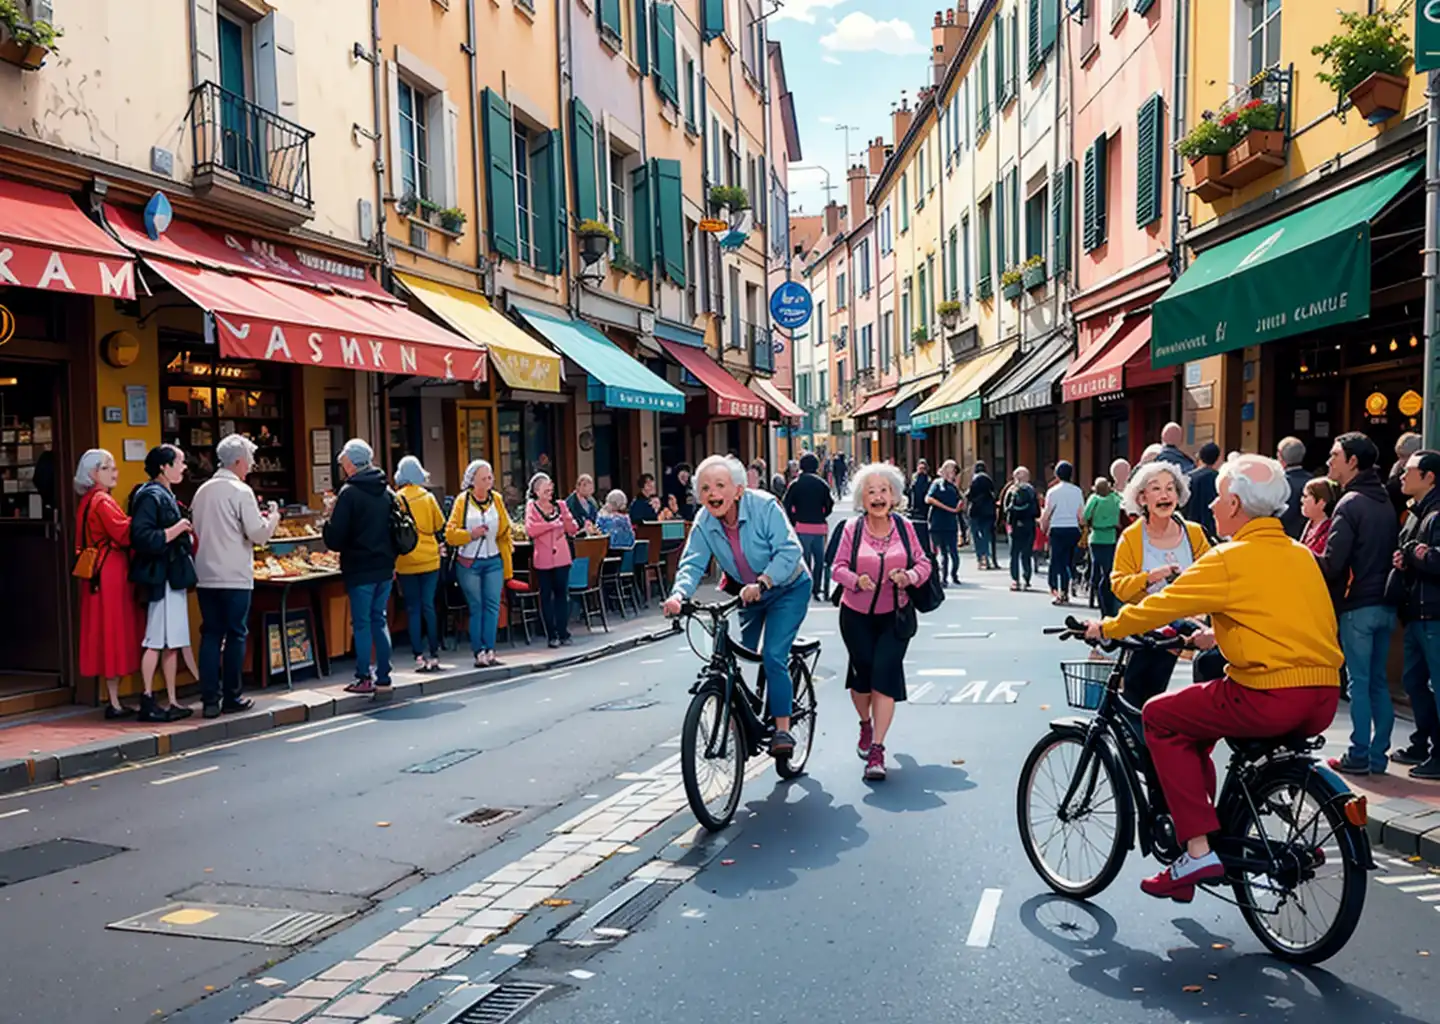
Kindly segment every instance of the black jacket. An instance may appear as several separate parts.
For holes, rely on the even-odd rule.
[[[993,481],[988,474],[981,472],[974,475],[966,495],[967,507],[971,520],[992,521],[996,518],[996,493]]]
[[[1035,529],[1041,512],[1040,500],[1032,484],[1027,482],[1016,484],[1010,488],[1006,494],[1004,511],[1007,523],[1014,529],[1023,531]]]
[[[1286,469],[1285,474],[1290,487],[1290,499],[1284,512],[1280,518],[1286,533],[1293,539],[1300,539],[1306,523],[1301,511],[1301,502],[1304,486],[1313,478],[1313,474],[1299,466],[1293,466]]]
[[[1407,508],[1410,500],[1403,494],[1402,479],[1408,458],[1397,458],[1391,468],[1385,486],[1396,512],[1397,520]]]
[[[1392,592],[1403,595],[1400,612],[1404,622],[1440,619],[1440,488],[1436,488],[1411,509],[1411,514],[1399,534],[1399,547],[1404,554],[1403,569],[1392,569]],[[1414,554],[1414,546],[1425,544],[1429,549],[1422,559]]]
[[[1374,468],[1361,473],[1347,486],[1336,507],[1324,554],[1317,558],[1335,601],[1337,611],[1342,612],[1383,604],[1387,581],[1397,543],[1398,526],[1389,497]]]
[[[1213,467],[1201,465],[1189,474],[1190,499],[1183,514],[1186,519],[1201,526],[1213,543],[1215,536],[1215,522],[1211,504],[1217,496],[1218,482],[1218,470]]]
[[[782,504],[792,524],[826,524],[834,508],[834,500],[829,485],[815,473],[803,473],[788,486]]]
[[[1165,445],[1157,455],[1155,460],[1176,466],[1183,472],[1187,474],[1194,470],[1196,464],[1193,459],[1179,448],[1173,445]]]
[[[397,555],[390,531],[390,516],[394,498],[381,471],[372,465],[350,477],[340,489],[330,520],[324,525],[323,538],[328,549],[339,552],[344,585],[350,587],[385,582],[393,577]]]
[[[913,477],[908,497],[910,516],[913,519],[927,518],[927,511],[926,498],[928,497],[931,484],[931,479],[927,473],[918,473]]]
[[[129,511],[132,519],[130,579],[137,584],[143,598],[151,602],[164,599],[166,582],[172,589],[184,591],[196,586],[196,575],[193,558],[193,535],[185,534],[167,543],[164,532],[184,518],[175,495],[162,484],[152,481],[140,486],[131,497]]]

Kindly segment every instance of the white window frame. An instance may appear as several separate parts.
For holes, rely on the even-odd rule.
[[[1240,0],[1241,8],[1237,19],[1238,33],[1242,42],[1240,66],[1245,72],[1240,81],[1248,81],[1268,69],[1280,65],[1280,48],[1283,42],[1282,28],[1283,0]],[[1260,39],[1262,64],[1257,67],[1252,58],[1251,50],[1257,35]],[[1272,38],[1274,43],[1275,59],[1272,63],[1268,57]],[[1267,12],[1270,2],[1274,2],[1274,10]],[[1256,14],[1260,14],[1260,22],[1256,25]]]
[[[606,197],[609,216],[609,224],[619,240],[617,248],[632,260],[635,254],[630,244],[632,236],[632,197],[629,172],[625,167],[627,155],[607,145],[606,152],[606,176],[607,188]],[[616,176],[617,163],[619,169],[618,182]]]
[[[419,199],[431,201],[434,191],[433,170],[430,163],[431,131],[429,112],[431,98],[420,87],[401,77],[395,99],[401,131],[397,146],[402,162],[397,171],[400,187],[399,194],[404,195],[409,191],[406,180],[407,173],[413,175],[415,186],[412,193]],[[404,128],[408,120],[411,128],[412,152],[406,152]],[[411,113],[407,116],[402,99],[408,94],[410,98]]]
[[[512,141],[512,157],[514,168],[517,226],[517,242],[519,249],[519,261],[534,266],[536,258],[534,207],[534,182],[531,174],[530,149],[532,144],[531,129],[517,119],[513,122]],[[522,181],[524,186],[522,199]]]

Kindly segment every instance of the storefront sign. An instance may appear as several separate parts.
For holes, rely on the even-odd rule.
[[[1122,390],[1122,371],[1119,366],[1111,370],[1098,373],[1084,374],[1072,379],[1064,381],[1062,388],[1063,401],[1069,402],[1116,393]]]
[[[146,231],[151,240],[158,240],[168,229],[173,220],[173,208],[165,195],[157,190],[148,202],[144,210],[144,223]]]
[[[1416,390],[1406,390],[1397,402],[1397,407],[1402,414],[1407,417],[1413,417],[1418,415],[1424,407],[1423,397]]]
[[[1367,415],[1373,418],[1379,418],[1384,417],[1388,409],[1389,401],[1387,396],[1377,391],[1369,394],[1366,398],[1364,404]]]
[[[1416,21],[1414,69],[1418,72],[1440,69],[1440,0],[1416,0]]]
[[[6,285],[130,300],[135,299],[134,264],[131,260],[111,260],[81,253],[59,251],[38,246],[15,244],[0,245],[0,285]]]
[[[761,420],[766,419],[767,409],[763,402],[757,402],[753,403],[712,392],[713,411],[716,416],[723,417],[736,417]]]
[[[772,294],[770,302],[771,317],[779,327],[788,330],[794,330],[804,326],[810,320],[813,313],[813,298],[808,288],[798,282],[788,281],[778,286]]]
[[[487,377],[486,352],[476,349],[451,348],[432,344],[413,344],[346,335],[331,330],[309,330],[293,325],[214,314],[213,319],[222,351],[228,358],[271,361],[427,377],[435,380],[482,383]],[[535,363],[529,356],[492,348],[491,356]]]
[[[15,317],[7,307],[0,305],[0,345],[6,344],[13,338],[16,328]]]

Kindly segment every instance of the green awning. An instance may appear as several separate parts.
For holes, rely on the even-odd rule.
[[[1342,192],[1203,252],[1153,307],[1152,364],[1159,368],[1364,318],[1370,314],[1371,223],[1420,172],[1422,162],[1417,160],[1351,187]]]
[[[588,375],[587,399],[611,408],[648,410],[671,413],[684,413],[685,395],[626,353],[588,323],[558,318],[527,309],[520,309],[521,316],[563,355],[578,365]]]

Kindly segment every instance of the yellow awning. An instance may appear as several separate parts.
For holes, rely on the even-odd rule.
[[[885,404],[886,410],[895,409],[920,393],[940,383],[942,376],[942,371],[936,370],[927,373],[918,378],[902,384],[897,392]]]
[[[510,389],[556,393],[560,391],[560,357],[494,309],[483,296],[458,288],[398,273],[397,278],[415,298],[450,327],[470,340],[487,348],[490,361]]]
[[[934,394],[917,407],[912,416],[912,425],[921,428],[978,419],[980,415],[978,392],[988,381],[1006,365],[1017,350],[1017,343],[1012,342],[987,352],[983,352],[955,369],[953,373]]]

